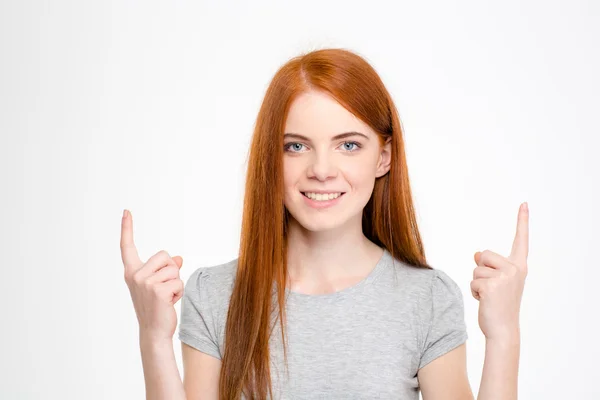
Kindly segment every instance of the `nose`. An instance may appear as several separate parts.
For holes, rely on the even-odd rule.
[[[337,177],[337,167],[334,162],[332,158],[330,158],[328,154],[315,154],[312,159],[307,172],[308,178],[312,178],[321,181],[325,181],[329,179]]]

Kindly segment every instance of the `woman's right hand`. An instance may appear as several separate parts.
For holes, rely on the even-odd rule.
[[[174,304],[183,296],[184,284],[178,275],[183,262],[182,258],[178,256],[172,257],[164,250],[158,252],[145,263],[140,260],[133,238],[133,223],[131,213],[125,209],[122,220],[120,245],[123,264],[125,281],[129,289],[140,328],[140,338],[155,341],[172,340],[177,324],[177,318]]]

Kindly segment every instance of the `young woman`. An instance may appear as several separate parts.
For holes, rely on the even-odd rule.
[[[184,288],[178,272],[183,260],[162,250],[143,264],[134,247],[131,214],[123,213],[121,244],[125,273],[140,325],[140,342],[148,399],[418,399],[420,390],[424,400],[473,399],[466,371],[466,328],[461,290],[447,274],[428,265],[416,221],[408,175],[401,124],[394,103],[376,71],[359,55],[343,49],[321,49],[292,59],[275,74],[258,115],[249,157],[239,257],[225,264],[194,270]],[[516,399],[520,337],[519,310],[527,268],[528,236],[528,212],[525,203],[519,212],[517,231],[511,255],[506,258],[488,250],[476,253],[471,292],[480,303],[479,324],[486,337],[486,354],[478,400]],[[174,305],[183,295],[179,336],[182,343],[184,379],[180,380],[171,343],[177,323]]]

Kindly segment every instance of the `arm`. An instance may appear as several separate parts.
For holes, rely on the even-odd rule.
[[[183,342],[181,343],[184,372],[183,383],[187,399],[202,400],[219,400],[219,383],[221,367],[221,360],[209,354],[205,353]]]
[[[172,341],[159,342],[141,337],[140,338],[140,347],[145,381],[146,395],[146,400],[186,400],[183,384],[176,363]]]
[[[465,343],[437,358],[418,370],[418,379],[423,400],[473,400],[473,395],[469,384],[466,365],[466,343]]]
[[[421,389],[423,400],[473,400],[473,395],[468,380],[466,369],[466,343],[434,360],[418,371],[418,378]],[[477,400],[510,400],[517,399],[518,368],[520,343],[517,335],[516,336],[512,339],[502,340],[487,340],[485,357],[480,388]]]
[[[486,340],[486,345],[485,358],[482,375],[481,383],[478,395],[478,400],[492,400],[517,399],[519,357],[520,349],[520,340],[518,334],[511,339],[501,340],[494,340],[490,339]]]

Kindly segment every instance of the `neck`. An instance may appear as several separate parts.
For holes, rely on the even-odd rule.
[[[356,218],[345,225],[332,230],[316,232],[307,230],[291,217],[288,228],[287,263],[291,289],[302,288],[297,291],[328,290],[339,290],[355,281],[360,280],[368,275],[382,255],[384,251],[368,239],[362,231],[362,222],[360,218]]]

